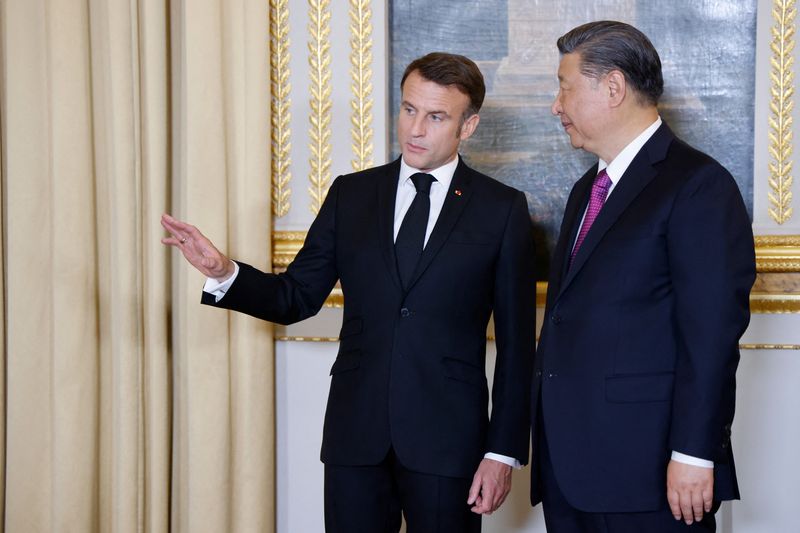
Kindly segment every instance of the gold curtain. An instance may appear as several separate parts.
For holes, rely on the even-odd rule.
[[[265,323],[198,305],[203,278],[160,242],[159,216],[165,210],[196,224],[226,252],[265,268],[270,261],[268,2],[255,0],[0,0],[0,167],[2,174],[2,324],[4,388],[1,433],[3,530],[7,532],[270,532],[274,530],[274,415],[272,329]]]

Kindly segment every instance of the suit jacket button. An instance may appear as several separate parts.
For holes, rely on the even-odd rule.
[[[400,312],[401,317],[405,318],[409,317],[411,313],[409,309],[404,307],[404,308],[401,309]]]
[[[537,369],[535,373],[536,377],[541,377],[542,375],[542,371]]]
[[[553,314],[551,317],[551,321],[555,324],[557,324],[561,323],[561,316],[556,314]]]

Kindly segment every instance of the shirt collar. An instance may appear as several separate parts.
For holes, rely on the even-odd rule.
[[[598,174],[601,170],[605,169],[614,186],[618,182],[629,166],[632,161],[644,145],[662,124],[662,120],[659,115],[656,121],[647,128],[632,141],[608,164],[600,158],[598,165]]]
[[[459,161],[460,156],[457,154],[453,160],[433,170],[426,172],[434,177],[436,180],[432,185],[433,188],[441,184],[445,191],[448,190]],[[406,163],[401,157],[401,164],[398,184],[401,186],[407,184],[414,187],[413,183],[409,178],[414,174],[422,171],[412,167]]]

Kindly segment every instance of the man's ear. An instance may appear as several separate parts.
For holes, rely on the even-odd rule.
[[[608,92],[610,104],[613,107],[617,107],[624,101],[627,91],[627,85],[625,77],[619,70],[611,70],[606,76],[606,85]]]
[[[480,116],[476,113],[465,119],[461,127],[461,130],[459,136],[459,138],[462,142],[472,136],[476,129],[480,120]]]

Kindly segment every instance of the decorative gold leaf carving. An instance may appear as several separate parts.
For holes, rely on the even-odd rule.
[[[772,14],[776,24],[771,27],[772,40],[770,44],[772,55],[770,62],[771,95],[769,125],[769,154],[772,159],[769,163],[769,186],[771,190],[768,194],[770,215],[777,224],[782,225],[790,219],[793,213],[791,188],[793,181],[792,171],[793,165],[791,159],[793,147],[792,117],[794,88],[793,56],[795,28],[794,21],[796,13],[795,0],[774,0]]]
[[[310,102],[311,112],[309,116],[310,126],[310,183],[311,209],[314,214],[318,213],[327,192],[331,175],[331,132],[330,127],[332,103],[331,98],[330,45],[330,0],[309,0],[309,60],[311,84],[310,89]]]
[[[271,120],[271,160],[272,182],[272,210],[275,218],[283,217],[289,212],[291,192],[289,185],[291,181],[290,159],[291,139],[290,121],[291,91],[289,59],[290,61],[289,44],[289,11],[288,0],[270,0],[270,46]]]
[[[350,0],[350,40],[351,52],[350,56],[351,68],[350,72],[352,80],[351,89],[353,96],[351,103],[351,125],[352,149],[355,157],[351,162],[353,170],[358,171],[372,166],[373,141],[372,114],[373,100],[371,96],[372,90],[372,32],[370,0]]]

